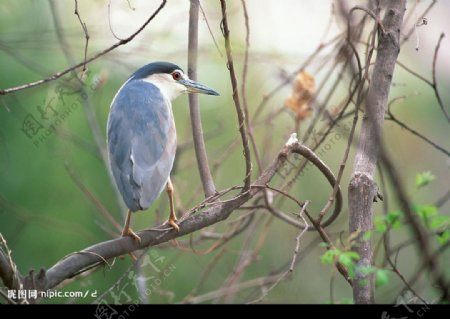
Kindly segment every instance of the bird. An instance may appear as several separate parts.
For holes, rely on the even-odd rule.
[[[121,237],[128,236],[140,242],[140,238],[130,227],[131,216],[133,212],[145,210],[157,199],[165,188],[167,192],[169,201],[169,216],[167,224],[179,232],[174,205],[173,193],[174,189],[170,177],[175,157],[177,142],[175,122],[172,110],[172,102],[175,98],[184,93],[199,93],[218,96],[218,92],[204,85],[190,79],[179,66],[169,62],[160,61],[147,64],[140,68],[129,77],[120,88],[111,102],[107,123],[107,147],[110,171],[121,195],[128,209]]]

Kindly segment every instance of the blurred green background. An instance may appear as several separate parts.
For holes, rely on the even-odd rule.
[[[132,72],[144,64],[157,60],[169,60],[187,69],[187,27],[189,4],[187,0],[169,2],[159,16],[133,41],[89,64],[84,87],[86,99],[79,93],[81,86],[73,75],[30,89],[0,97],[0,230],[12,252],[12,256],[23,275],[31,269],[49,268],[66,255],[119,235],[77,185],[75,179],[121,224],[124,212],[121,200],[117,198],[88,119],[95,121],[105,148],[106,121],[110,103],[115,93]],[[249,240],[248,250],[255,251],[255,260],[235,283],[273,274],[291,261],[298,230],[259,211],[254,237],[247,239],[245,233],[229,242],[223,256],[218,257],[220,249],[205,255],[180,250],[171,244],[150,248],[141,279],[149,290],[148,300],[152,303],[182,302],[196,286],[205,272],[212,271],[195,296],[221,289],[239,260],[244,241]],[[83,60],[84,36],[73,10],[73,1],[4,1],[0,5],[0,89],[41,79],[70,65],[63,51],[67,50],[77,62]],[[315,5],[301,1],[289,1],[281,7],[276,0],[247,1],[251,25],[251,45],[247,93],[250,114],[254,113],[263,96],[282,81],[284,72],[291,72],[300,66],[319,43],[330,14],[331,0]],[[220,28],[220,7],[218,2],[203,1],[204,9],[219,49],[215,45],[203,18],[200,18],[200,42],[198,80],[222,93],[220,98],[200,96],[202,119],[210,165],[215,168],[213,175],[218,190],[241,184],[244,176],[244,161],[240,144],[229,150],[230,145],[239,137],[238,128]],[[388,120],[384,126],[387,145],[412,199],[417,204],[433,204],[450,190],[449,158]],[[291,279],[280,283],[263,301],[271,303],[330,303],[330,279],[335,277],[333,302],[351,301],[351,290],[337,273],[319,260],[325,249],[320,246],[315,232],[309,232],[302,238],[301,251],[312,247],[296,268]],[[441,112],[430,88],[397,66],[391,97],[407,96],[392,106],[397,117],[446,149],[450,148],[448,124]],[[192,142],[187,96],[182,96],[173,103],[180,148],[172,175],[179,214],[203,200]],[[265,167],[269,164],[293,131],[294,123],[292,113],[284,111],[270,121],[271,114],[281,108],[292,89],[289,84],[278,92],[255,123],[255,135]],[[432,27],[420,29],[421,49],[416,53],[414,40],[404,46],[399,59],[427,78],[431,76],[432,55],[440,32],[449,31],[440,14],[449,5],[440,2],[432,11]],[[117,42],[108,28],[108,1],[79,1],[79,11],[90,33],[89,56]],[[125,37],[136,30],[159,5],[159,1],[130,1],[113,1],[111,7],[111,26],[118,37]],[[106,266],[57,289],[63,291],[96,291],[98,297],[116,282],[131,264],[130,258],[116,259],[111,269]],[[310,167],[289,192],[301,200],[311,199],[310,212],[318,211],[326,201],[331,191],[319,173]],[[230,26],[235,60],[240,82],[245,41],[245,32],[241,3],[234,1],[229,3]],[[148,210],[133,216],[133,228],[138,230],[158,225],[166,218],[167,200],[163,194]],[[444,38],[436,72],[445,106],[450,102],[447,57],[450,49],[449,39]],[[135,269],[127,277],[105,300],[118,303],[138,302],[134,279]],[[335,144],[325,142],[320,153],[323,159],[336,174],[344,152],[346,140],[341,137]],[[408,276],[414,273],[420,262],[416,249],[408,245],[398,257],[398,267]],[[377,289],[377,302],[394,302],[403,283],[391,272],[389,285]],[[205,302],[244,302],[257,298],[261,289],[245,289],[228,298],[200,299]],[[337,243],[340,232],[348,232],[348,212],[345,205],[340,217],[328,230]],[[415,174],[429,170],[438,178],[425,188],[416,191],[414,184]],[[93,296],[86,298],[58,298],[41,301],[45,303],[91,303],[97,298]],[[436,295],[425,274],[417,285],[428,301]],[[308,70],[320,84],[328,70],[319,68],[325,53]],[[402,242],[412,236],[406,226],[392,233],[393,244]],[[345,199],[354,153],[352,149],[342,182]],[[59,18],[65,44],[58,40],[51,5]],[[335,107],[346,91],[349,75],[328,108]],[[295,214],[299,208],[285,200],[279,207]],[[449,252],[440,258],[449,276]],[[331,34],[341,32],[342,25],[333,21]],[[200,252],[214,242],[208,241],[194,247]],[[389,211],[398,208],[389,192]],[[448,215],[450,206],[447,202],[439,211]],[[283,177],[277,175],[272,183],[278,186]],[[381,203],[376,203],[376,214],[381,214]],[[235,218],[246,211],[236,211],[231,218]],[[259,172],[254,161],[254,177]],[[224,231],[224,223],[214,231]],[[336,131],[329,136],[336,141]],[[257,8],[267,6],[267,12]],[[189,242],[189,236],[180,240]]]

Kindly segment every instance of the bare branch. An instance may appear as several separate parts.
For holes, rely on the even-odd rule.
[[[200,113],[199,100],[198,94],[189,94],[189,100],[191,124],[193,134],[193,138],[197,162],[205,196],[206,197],[212,196],[216,193],[216,189],[214,183],[209,166],[204,139]],[[199,4],[199,0],[190,0],[189,22],[188,55],[188,77],[195,81],[197,80],[198,41],[198,24]]]
[[[124,39],[119,41],[115,44],[99,52],[93,56],[77,64],[62,71],[55,73],[47,78],[24,84],[4,89],[0,89],[0,95],[4,95],[37,86],[53,81],[78,68],[84,66],[89,63],[95,60],[112,51],[118,47],[126,44],[133,40],[140,32],[144,30],[149,23],[154,19],[163,8],[168,0],[162,0],[161,5],[157,9],[147,20],[140,28],[128,37]]]
[[[306,220],[303,215],[306,208],[310,201],[306,201],[300,211],[299,216],[302,220],[305,226],[304,228],[295,239],[296,240],[296,244],[289,269],[284,273],[267,289],[264,292],[260,297],[252,301],[248,302],[249,304],[253,304],[261,302],[270,292],[272,290],[283,280],[287,278],[294,270],[296,264],[297,256],[299,252],[300,244],[300,239],[308,229],[308,224]]]
[[[355,113],[353,122],[348,140],[346,149],[344,153],[344,156],[342,160],[335,185],[334,185],[332,193],[328,201],[321,211],[319,217],[318,222],[319,220],[319,224],[326,213],[331,206],[335,199],[337,194],[340,189],[340,181],[343,175],[343,174],[350,150],[353,140],[355,130],[358,119],[358,112],[356,111]]]
[[[193,232],[224,220],[235,210],[257,194],[268,184],[277,171],[285,162],[289,154],[297,153],[310,159],[312,151],[296,141],[292,141],[283,147],[275,159],[265,170],[250,188],[248,192],[241,193],[238,197],[225,201],[204,202],[180,219],[180,231],[176,232],[165,226],[144,230],[137,232],[141,239],[140,244],[129,237],[123,237],[99,243],[81,251],[70,254],[46,271],[42,270],[39,276],[32,281],[36,281],[36,286],[46,290],[54,287],[66,280],[102,264],[107,260],[141,249],[157,245]],[[12,274],[6,254],[0,251],[0,273]],[[326,177],[332,186],[337,181],[329,169]],[[315,227],[319,227],[323,236],[327,237],[320,225],[313,223]],[[12,284],[11,280],[5,280],[10,277],[1,277],[8,285]],[[317,154],[312,165],[321,165],[317,160]],[[340,211],[340,206],[337,201],[335,210]],[[30,283],[28,277],[21,282]],[[212,197],[208,200],[216,200],[216,197]],[[317,167],[323,172],[323,167]]]
[[[0,232],[0,277],[6,287],[13,289],[19,289],[21,283],[23,279],[22,275],[18,272],[17,267],[13,261],[11,256],[11,252],[8,247],[6,241]]]
[[[84,33],[85,37],[85,41],[84,60],[83,71],[86,71],[86,63],[88,47],[89,39],[90,38],[86,24],[86,23],[83,22],[80,15],[78,11],[78,2],[79,1],[75,0],[75,9],[74,14],[77,16]]]
[[[407,42],[415,30],[416,21],[417,17],[414,21],[414,25],[413,26],[408,32],[401,40],[400,46]],[[424,17],[434,6],[437,2],[437,0],[432,0],[432,1],[428,6],[423,12],[420,16],[420,17]],[[414,11],[415,10],[411,10],[411,15],[409,16],[413,16]],[[416,18],[417,16],[414,15]]]
[[[207,26],[209,32],[216,48],[220,56],[223,57],[223,55],[222,51],[221,51],[219,46],[213,33],[210,25],[206,16],[206,14],[200,2],[199,4],[200,10]]]
[[[236,292],[251,288],[265,286],[272,283],[277,281],[280,278],[277,274],[272,276],[266,277],[266,276],[248,280],[247,281],[236,284],[229,287],[221,288],[217,290],[206,293],[202,295],[193,297],[186,301],[187,303],[196,304],[211,300],[217,299],[222,297],[230,293],[230,291],[236,293]]]
[[[445,35],[444,33],[441,33],[440,37],[436,46],[433,58],[432,69],[433,88],[435,93],[435,95],[440,107],[446,118],[449,123],[450,123],[450,116],[444,105],[441,97],[438,90],[438,87],[436,75],[436,68],[437,58],[440,47],[440,45]]]
[[[230,31],[228,25],[227,13],[226,8],[226,0],[221,0],[222,16],[222,29],[223,35],[225,39],[225,44],[227,56],[227,63],[230,74],[231,83],[233,92],[233,98],[238,118],[239,125],[239,129],[243,145],[246,168],[245,176],[244,181],[244,187],[243,192],[247,191],[250,187],[252,166],[248,140],[245,127],[245,117],[243,113],[240,101],[239,94],[237,79],[235,74],[234,65],[230,41]]]
[[[389,103],[388,107],[386,120],[390,120],[411,133],[424,141],[435,148],[436,149],[448,156],[450,156],[450,152],[425,136],[414,129],[408,126],[397,118],[392,112],[390,108],[391,104],[397,100],[399,99],[397,98]]]
[[[252,144],[252,146],[258,168],[259,174],[262,172],[262,163],[253,133],[253,129],[252,124],[250,121],[249,109],[247,99],[247,78],[249,58],[250,36],[249,18],[246,4],[245,0],[241,0],[244,15],[246,35],[245,42],[244,64],[242,74],[242,82],[241,89],[243,106],[245,118],[245,124],[247,129],[247,133]]]

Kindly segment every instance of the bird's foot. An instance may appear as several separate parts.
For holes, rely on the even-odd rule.
[[[122,237],[128,236],[132,238],[140,245],[141,243],[141,238],[130,228],[126,228],[128,229],[124,229],[122,233]]]
[[[175,218],[173,219],[169,218],[169,220],[167,222],[168,226],[169,225],[178,232],[180,231],[180,227],[176,224],[177,219]]]

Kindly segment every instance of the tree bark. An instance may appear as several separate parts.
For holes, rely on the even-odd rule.
[[[375,64],[369,87],[358,147],[356,155],[351,179],[349,185],[348,197],[349,201],[349,227],[350,233],[358,233],[354,250],[361,256],[357,264],[357,268],[353,293],[354,302],[358,304],[374,303],[374,285],[373,276],[364,273],[361,268],[373,265],[373,255],[371,239],[363,240],[363,233],[373,229],[373,201],[377,194],[378,189],[374,180],[374,176],[379,153],[379,143],[381,139],[381,131],[387,106],[389,93],[396,61],[400,50],[400,31],[406,6],[406,0],[393,0],[387,2],[383,21],[379,28],[377,55]]]

